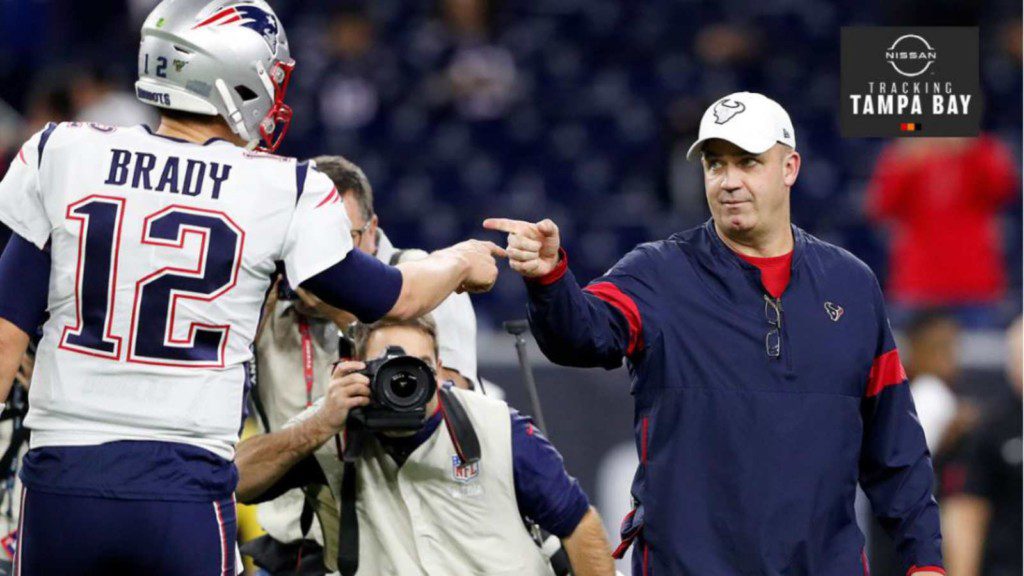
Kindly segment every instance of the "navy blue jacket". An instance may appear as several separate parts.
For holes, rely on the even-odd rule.
[[[637,507],[622,523],[625,542],[635,539],[634,574],[672,576],[860,576],[865,573],[864,538],[855,521],[854,502],[858,481],[868,494],[877,517],[895,540],[903,570],[909,573],[942,566],[938,507],[932,496],[933,468],[886,315],[882,294],[872,270],[847,251],[819,240],[795,227],[791,280],[782,297],[778,356],[770,356],[766,344],[771,328],[759,270],[736,255],[720,240],[712,223],[636,248],[582,291],[567,268],[564,252],[559,267],[546,277],[528,282],[530,323],[541,348],[551,361],[567,366],[616,368],[626,357],[635,401],[635,432],[640,464],[631,490]]]

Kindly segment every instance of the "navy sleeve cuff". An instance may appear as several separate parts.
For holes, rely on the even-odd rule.
[[[394,306],[400,296],[403,279],[400,271],[358,250],[353,249],[339,262],[300,284],[329,305],[345,310],[353,314],[363,323],[372,323],[385,316]]]
[[[30,336],[34,336],[45,319],[48,297],[50,270],[50,255],[17,234],[12,234],[0,258],[0,316],[13,323]]]
[[[512,440],[513,472],[516,496],[521,514],[531,519],[548,532],[562,538],[570,536],[589,509],[589,502],[576,479],[569,476],[559,453],[532,423],[530,419],[510,409],[512,424]]]

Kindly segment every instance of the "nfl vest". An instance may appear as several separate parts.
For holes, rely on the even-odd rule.
[[[515,496],[509,411],[505,403],[475,393],[453,388],[474,426],[481,445],[482,458],[477,465],[461,466],[447,431],[443,425],[410,455],[400,468],[377,441],[371,439],[364,448],[364,454],[357,464],[357,506],[359,526],[359,575],[488,576],[554,576],[549,563],[525,529]],[[328,568],[336,571],[338,507],[331,499],[324,499],[318,509],[325,540],[325,557]],[[336,499],[340,496],[343,465],[337,456],[335,442],[327,442],[316,454]]]

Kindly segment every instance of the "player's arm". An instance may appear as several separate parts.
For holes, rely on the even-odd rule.
[[[361,362],[343,362],[336,367],[333,377],[323,398],[293,420],[282,430],[248,438],[239,444],[236,451],[236,465],[239,471],[239,482],[236,491],[237,498],[244,503],[254,501],[281,481],[296,465],[310,457],[317,449],[343,429],[350,409],[369,404],[369,378],[357,372],[366,366]]]
[[[6,401],[15,377],[21,364],[23,355],[27,349],[30,336],[16,325],[4,318],[0,317],[0,400]]]
[[[302,176],[295,209],[280,253],[289,279],[312,293],[331,306],[354,313],[363,323],[386,317],[405,319],[420,316],[430,311],[454,291],[480,292],[489,290],[496,280],[497,270],[494,258],[505,252],[490,242],[471,240],[434,252],[422,260],[390,267],[353,248],[349,223],[338,191],[327,177],[311,168],[306,173],[301,163],[296,169]]]
[[[44,153],[47,143],[59,125],[50,122],[21,147],[0,182],[0,221],[11,229],[13,233],[0,260],[0,366],[0,398],[6,399],[29,341],[45,314],[50,270],[49,256],[43,252],[52,227],[43,203],[40,182],[40,169],[44,164]]]
[[[881,291],[875,281],[875,306],[879,333],[875,359],[871,369],[861,409],[864,424],[860,468],[860,482],[871,502],[874,513],[887,533],[893,538],[904,573],[917,575],[942,573],[942,540],[938,505],[933,496],[934,474],[923,431],[917,417],[906,374],[901,364],[885,312]]]
[[[469,294],[463,293],[450,294],[430,313],[437,325],[439,346],[439,359],[442,365],[440,376],[445,380],[452,380],[458,386],[465,389],[472,389],[477,378],[477,348],[476,341],[477,325],[475,312]],[[398,264],[419,260],[429,255],[421,250],[411,249],[402,251]]]
[[[566,472],[561,456],[543,434],[534,427],[530,419],[510,409],[514,484],[517,503],[521,513],[535,522],[543,529],[561,539],[576,576],[614,575],[614,565],[609,544],[598,514],[590,505],[578,482]]]
[[[351,312],[363,322],[372,322],[383,317],[399,319],[410,319],[429,313],[455,291],[477,292],[489,290],[498,275],[494,257],[505,253],[491,242],[469,240],[435,252],[420,260],[402,263],[394,267],[381,263],[376,258],[352,249],[341,262],[303,281],[300,285],[331,306]]]
[[[573,574],[577,576],[588,576],[611,575],[615,573],[614,564],[600,516],[594,508],[590,507],[572,533],[562,541],[573,569]]]
[[[43,321],[46,311],[50,269],[50,259],[47,253],[16,234],[12,234],[0,258],[0,400],[6,400],[31,336]]]
[[[585,290],[580,288],[568,266],[567,254],[561,249],[558,228],[551,220],[545,220],[535,224],[513,220],[495,218],[484,221],[484,228],[509,233],[506,250],[511,268],[525,277],[529,297],[528,314],[532,331],[541,349],[551,361],[565,366],[615,368],[621,365],[623,357],[630,356],[642,349],[642,323],[637,304],[609,278],[593,283]]]

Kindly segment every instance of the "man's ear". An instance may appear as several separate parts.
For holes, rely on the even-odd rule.
[[[783,176],[786,186],[791,187],[795,184],[801,167],[801,157],[799,153],[794,150],[787,153],[783,163]]]

